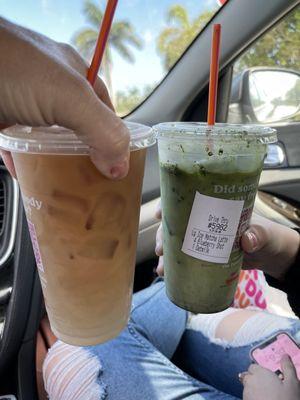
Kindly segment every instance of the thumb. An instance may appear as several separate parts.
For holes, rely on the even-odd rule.
[[[164,276],[164,271],[163,260],[163,256],[160,256],[159,259],[157,267],[156,272],[158,276]]]
[[[294,365],[291,359],[288,355],[284,355],[281,360],[281,366],[284,377],[284,380],[293,380],[298,379],[297,377],[297,373]]]
[[[59,92],[57,101],[55,105],[54,114],[55,122],[67,128],[73,129],[90,148],[90,153],[91,159],[97,168],[107,177],[113,179],[120,179],[127,175],[129,166],[129,153],[130,135],[127,128],[121,119],[105,104],[99,98],[90,84],[84,78],[80,79],[78,78],[73,82],[72,95],[66,103],[66,96]]]
[[[253,225],[248,228],[243,234],[241,240],[241,245],[243,250],[247,253],[253,253],[260,250],[268,244],[268,235],[266,230],[261,226],[255,226]]]
[[[156,206],[155,217],[156,218],[160,220],[162,219],[162,213],[161,200],[159,200]]]

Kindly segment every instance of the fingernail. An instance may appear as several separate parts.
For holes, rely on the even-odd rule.
[[[239,381],[243,384],[243,381],[245,377],[247,374],[247,372],[241,372],[243,373],[239,373],[238,376]]]
[[[125,162],[122,162],[113,166],[110,170],[110,174],[113,179],[120,179],[126,176],[126,174],[128,170],[128,161],[123,161]]]
[[[251,251],[253,252],[257,250],[258,248],[258,240],[256,235],[252,232],[248,232],[250,231],[246,232],[246,235],[248,239],[251,244],[252,248]]]

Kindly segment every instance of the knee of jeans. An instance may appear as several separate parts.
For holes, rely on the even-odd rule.
[[[207,340],[214,344],[220,345],[226,349],[236,347],[246,346],[254,343],[258,341],[262,341],[273,335],[280,330],[290,332],[293,328],[293,321],[290,319],[266,312],[257,312],[250,316],[248,316],[238,328],[233,330],[236,331],[231,334],[232,338],[228,339],[222,336],[216,337],[216,330],[220,323],[231,314],[240,313],[241,310],[228,309],[227,311],[228,315],[224,312],[217,314],[212,314],[208,315],[200,314],[192,317],[188,325],[188,328],[199,332],[207,338]]]
[[[52,347],[49,351],[43,366],[43,375],[45,388],[50,400],[104,400],[107,396],[106,386],[100,379],[102,368],[101,364],[97,356],[92,354],[85,348],[68,345],[58,341]]]

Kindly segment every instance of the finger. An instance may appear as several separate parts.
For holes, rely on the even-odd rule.
[[[238,374],[238,378],[241,383],[243,383],[243,380],[246,375],[247,375],[247,372],[243,372]]]
[[[243,372],[238,374],[238,378],[242,385],[245,385],[247,382],[247,380],[250,374],[248,373],[250,372]]]
[[[160,256],[159,259],[158,265],[156,271],[156,272],[159,276],[163,276],[164,274],[163,258],[163,256]]]
[[[162,219],[162,213],[161,204],[161,200],[159,200],[156,207],[155,217],[160,220]]]
[[[87,62],[73,47],[69,45],[64,43],[60,43],[60,47],[62,48],[64,59],[67,55],[68,62],[74,69],[76,71],[82,75],[86,79],[89,66]],[[114,111],[114,108],[110,98],[109,93],[102,79],[98,75],[93,86],[93,88],[98,97],[112,110]]]
[[[265,369],[263,368],[257,364],[253,364],[255,363],[251,364],[248,370],[248,373],[253,374],[261,372],[261,371]]]
[[[6,167],[10,174],[13,178],[17,179],[16,171],[15,168],[13,160],[10,152],[6,151],[1,149],[0,152],[2,159]]]
[[[84,78],[75,76],[68,76],[68,86],[72,95],[67,103],[65,95],[61,91],[57,95],[57,101],[54,107],[54,119],[57,124],[73,129],[89,146],[91,159],[97,168],[107,177],[113,179],[121,179],[127,175],[129,167],[129,154],[130,134],[127,128],[121,119],[98,98],[90,84]]]
[[[156,243],[155,252],[157,256],[162,256],[163,254],[163,249],[162,232],[162,224],[160,224],[156,234]]]
[[[243,233],[241,240],[241,245],[243,250],[247,253],[252,253],[258,250],[266,243],[262,243],[263,239],[265,238],[258,237],[257,230],[252,229],[254,228],[249,228],[248,230]]]
[[[284,378],[284,380],[293,380],[298,379],[297,376],[297,372],[295,367],[291,359],[288,355],[284,355],[281,360],[281,366]]]
[[[274,372],[261,366],[257,364],[251,364],[251,365],[248,370],[249,375],[249,379],[252,378],[254,378],[262,380],[268,380],[275,378],[276,380],[278,379],[278,375]]]
[[[97,77],[94,87],[95,92],[100,99],[113,111],[115,111],[114,107],[110,98],[109,93],[104,83],[100,77]]]

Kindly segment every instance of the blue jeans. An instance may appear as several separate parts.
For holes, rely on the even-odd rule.
[[[238,380],[238,373],[247,370],[251,362],[249,356],[250,346],[235,347],[225,346],[214,344],[199,331],[186,330],[187,313],[170,302],[166,295],[163,281],[159,282],[134,295],[131,317],[126,329],[115,339],[104,344],[87,347],[88,351],[97,356],[101,364],[102,369],[99,375],[99,383],[103,391],[102,399],[113,400],[210,400],[214,399],[231,400],[242,398],[242,386]],[[300,330],[299,323],[296,319],[293,326],[294,331]],[[182,368],[190,374],[183,372]]]

